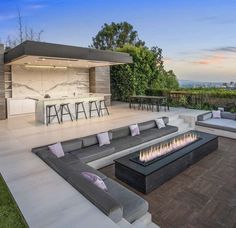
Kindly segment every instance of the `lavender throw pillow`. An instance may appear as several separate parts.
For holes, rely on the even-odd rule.
[[[65,155],[62,147],[61,143],[58,143],[48,146],[49,150],[55,155],[56,155],[57,158],[63,157]]]
[[[140,131],[139,128],[137,124],[132,124],[134,125],[130,125],[129,128],[131,132],[132,137],[133,136],[140,135]]]
[[[93,173],[89,172],[82,172],[81,175],[86,179],[98,187],[104,191],[108,191],[107,187],[104,182],[100,177]]]
[[[219,119],[221,118],[221,111],[219,110],[215,111],[212,111],[212,118]]]
[[[99,146],[101,146],[105,145],[110,144],[110,141],[108,132],[105,132],[97,134],[97,138],[99,143]]]
[[[157,119],[156,118],[156,122],[158,129],[166,127],[165,126],[165,124],[163,119],[161,118]]]

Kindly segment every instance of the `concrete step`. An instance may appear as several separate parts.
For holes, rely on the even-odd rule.
[[[132,228],[160,228],[158,225],[152,222],[148,223],[150,224],[140,224],[142,223],[136,224],[132,224]]]
[[[145,227],[147,228],[159,228],[161,227],[156,224],[152,222]]]
[[[184,123],[184,120],[179,118],[174,120],[169,121],[169,123],[170,125],[179,126]]]
[[[186,129],[190,128],[190,127],[189,123],[185,123],[182,119],[179,119],[174,122],[170,122],[170,126],[171,125],[178,127],[179,131],[180,132]]]
[[[124,219],[123,219],[118,223],[117,224],[119,227],[124,228],[159,228],[159,226],[152,222],[152,217],[150,213],[146,213],[146,214],[133,223],[131,224]]]
[[[150,213],[146,213],[146,214],[133,223],[132,225],[147,225],[151,223],[152,221],[152,217]]]
[[[173,122],[178,119],[179,119],[179,115],[175,115],[173,116],[169,116],[169,122]]]
[[[160,228],[160,226],[159,226],[153,222],[151,222],[147,224],[140,224],[142,223],[137,224],[133,224],[132,227],[133,228]]]
[[[182,116],[176,115],[177,117],[178,118],[174,117],[169,119],[169,124],[175,126],[177,126],[179,128],[178,133],[183,133],[192,129],[193,129],[191,123],[187,121],[185,120],[187,119],[180,117]]]
[[[200,114],[204,113],[204,111],[196,110],[195,109],[195,113],[188,114],[184,113],[179,115],[180,118],[185,119],[183,120],[191,125],[191,127],[195,127],[195,121],[197,120],[197,116]]]
[[[132,226],[127,220],[123,219],[117,223],[118,226],[122,228],[131,228]]]

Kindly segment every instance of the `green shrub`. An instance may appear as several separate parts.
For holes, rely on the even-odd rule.
[[[235,104],[235,107],[230,108],[232,112],[236,112],[236,94],[236,90],[230,90],[214,88],[196,88],[192,89],[179,89],[172,91],[174,90],[164,89],[150,89],[146,90],[146,94],[149,95],[167,95],[168,93],[170,104],[171,106],[176,107],[182,106],[188,108],[200,109],[207,110],[217,109],[220,106],[227,106],[227,103],[230,103]]]
[[[188,107],[188,100],[187,96],[181,95],[183,96],[180,96],[179,102],[180,106],[187,107]]]
[[[155,96],[164,96],[169,95],[169,94],[171,90],[169,89],[146,89],[145,95],[146,93],[146,95]]]

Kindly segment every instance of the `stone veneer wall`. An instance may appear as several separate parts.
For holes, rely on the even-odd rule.
[[[38,97],[42,97],[46,94],[48,94],[52,97],[68,96],[69,97],[73,96],[76,92],[76,96],[83,93],[89,93],[89,69],[74,68],[62,69],[54,69],[32,68],[26,68],[21,65],[12,65],[12,98]]]
[[[0,44],[0,120],[6,119],[6,110],[5,93],[5,86],[4,69],[4,45]]]
[[[110,67],[108,66],[104,67],[102,67],[90,68],[90,75],[89,79],[90,87],[90,92],[95,93],[100,93],[109,94],[111,93],[110,86]],[[111,102],[110,96],[107,96],[106,99],[108,105],[110,105],[110,100]]]

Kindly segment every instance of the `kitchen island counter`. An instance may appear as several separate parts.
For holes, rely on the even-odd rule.
[[[89,101],[98,101],[106,99],[106,97],[110,97],[110,94],[106,94],[95,93],[91,94],[83,94],[76,97],[66,97],[50,98],[46,98],[38,99],[36,102],[35,120],[42,123],[46,124],[46,106],[49,105],[55,104],[57,107],[58,114],[60,115],[60,104],[67,103],[69,103],[70,112],[71,112],[73,119],[75,119],[75,103],[78,102],[84,102],[84,105],[87,116],[88,116],[89,110]],[[63,121],[65,121],[70,120],[70,119],[69,115],[65,115],[64,117],[63,115]],[[57,122],[56,118],[52,118],[52,123]],[[94,116],[96,116],[96,114],[94,111]]]

